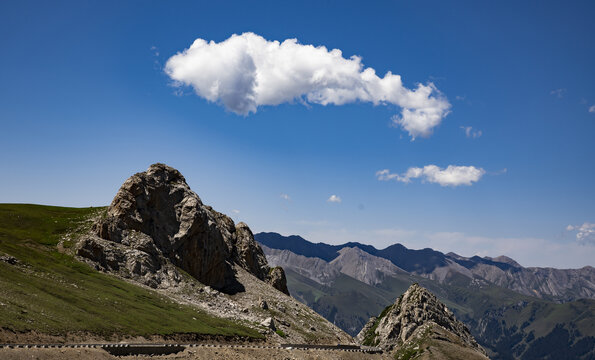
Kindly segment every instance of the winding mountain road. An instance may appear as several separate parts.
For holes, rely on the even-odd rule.
[[[356,352],[373,354],[378,353],[382,353],[382,349],[371,347],[362,347],[355,345],[322,345],[300,344],[260,345],[210,344],[195,343],[181,344],[148,344],[110,343],[84,343],[80,344],[0,344],[0,349],[61,349],[68,348],[72,349],[87,348],[103,349],[112,355],[118,356],[137,355],[164,355],[176,353],[183,351],[188,348],[205,347],[210,348],[245,349],[307,350],[312,349],[316,350],[333,351]]]

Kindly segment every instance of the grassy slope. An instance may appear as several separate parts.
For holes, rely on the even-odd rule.
[[[368,321],[371,316],[375,316],[389,303],[393,302],[395,298],[387,291],[368,285],[346,275],[340,275],[330,287],[319,284],[289,269],[286,272],[290,292],[294,297],[303,302],[330,321],[352,335],[356,335],[364,324]]]
[[[35,330],[40,332],[59,335],[69,332],[89,332],[100,335],[165,335],[177,333],[193,333],[215,335],[262,337],[256,331],[227,320],[213,317],[188,306],[179,305],[154,292],[101,273],[67,255],[57,252],[56,245],[65,234],[90,225],[84,221],[104,208],[70,208],[17,204],[0,204],[0,255],[6,254],[16,257],[20,263],[14,266],[0,260],[0,327],[17,331]]]

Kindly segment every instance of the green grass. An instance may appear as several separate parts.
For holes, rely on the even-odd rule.
[[[190,333],[210,335],[262,337],[258,332],[231,321],[211,316],[191,307],[177,304],[157,293],[94,270],[70,256],[57,251],[56,245],[66,233],[80,232],[89,227],[88,218],[104,210],[104,208],[68,208],[34,205],[0,204],[0,255],[7,254],[15,257],[20,261],[16,266],[0,261],[0,327],[16,331],[36,331],[49,334],[59,335],[71,332],[85,332],[100,335],[168,335],[180,333]]]
[[[286,273],[287,280],[287,286],[293,290],[296,294],[300,294],[308,303],[314,303],[318,301],[323,296],[327,295],[325,291],[324,286],[319,284],[312,280],[302,276],[296,273],[289,269],[284,269]],[[291,276],[287,274],[288,272],[292,272]]]
[[[362,326],[368,321],[371,316],[375,316],[385,308],[386,304],[394,302],[395,296],[384,290],[366,284],[344,274],[339,275],[333,282],[332,286],[324,286],[289,269],[285,269],[290,292],[293,296],[301,300],[328,320],[341,328],[353,336],[357,335]]]

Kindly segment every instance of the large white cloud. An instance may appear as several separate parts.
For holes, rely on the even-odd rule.
[[[406,183],[411,182],[411,179],[422,178],[422,180],[432,183],[437,183],[443,186],[448,186],[455,187],[461,185],[471,185],[476,182],[485,174],[485,170],[481,168],[477,168],[473,166],[458,166],[450,165],[446,168],[442,169],[435,165],[427,165],[422,168],[418,167],[410,167],[405,173],[401,174],[390,173],[388,169],[381,170],[376,173],[377,179],[383,181],[395,180]]]
[[[393,121],[407,131],[413,139],[419,136],[427,137],[449,112],[450,104],[432,83],[417,85],[413,90],[403,86],[400,75],[387,72],[383,78],[377,76],[373,68],[364,68],[359,56],[344,58],[338,49],[329,50],[325,47],[299,44],[297,39],[288,39],[282,42],[270,41],[254,33],[242,33],[219,43],[197,38],[189,48],[169,58],[165,66],[165,72],[176,84],[192,86],[199,97],[221,104],[229,110],[238,114],[245,115],[256,112],[260,105],[277,105],[295,100],[324,105],[330,104],[341,105],[358,101],[370,102],[376,105],[394,104],[401,108],[401,114],[393,116]]]

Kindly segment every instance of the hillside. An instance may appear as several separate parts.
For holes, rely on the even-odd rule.
[[[71,256],[58,251],[58,243],[67,248],[71,246],[76,235],[87,231],[91,226],[91,220],[96,214],[104,212],[106,208],[71,208],[18,204],[0,204],[0,325],[3,330],[0,336],[4,341],[12,339],[12,332],[37,332],[40,340],[49,339],[60,341],[59,337],[77,336],[82,337],[116,338],[158,335],[165,337],[188,333],[200,335],[238,336],[256,339],[264,338],[259,332],[239,323],[211,316],[193,307],[176,303],[156,292],[101,273],[76,260]]]
[[[0,205],[0,336],[0,342],[47,341],[57,342],[138,337],[162,339],[169,337],[191,340],[217,337],[221,339],[318,344],[354,343],[352,338],[311,309],[289,296],[283,268],[269,266],[249,227],[243,223],[235,224],[231,218],[204,204],[196,193],[192,191],[179,171],[163,164],[153,164],[145,171],[133,175],[124,182],[109,207],[80,209],[8,204]]]

